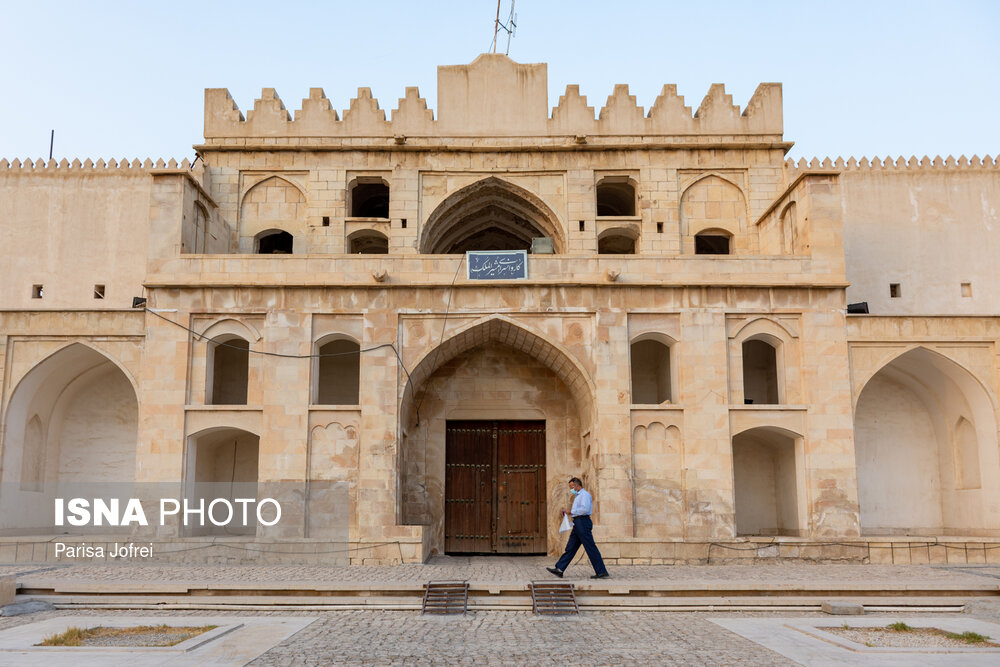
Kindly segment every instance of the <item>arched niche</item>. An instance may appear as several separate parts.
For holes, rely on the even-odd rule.
[[[995,509],[1000,479],[997,450],[997,425],[994,400],[981,383],[959,363],[924,347],[916,347],[889,361],[871,377],[860,392],[854,412],[855,449],[862,534],[869,535],[933,535],[937,534],[994,535],[1000,533],[1000,513]]]
[[[361,355],[359,343],[351,337],[341,334],[329,334],[315,343],[315,352],[318,356],[315,360],[315,380],[313,390],[313,403],[321,405],[357,405],[359,401]]]
[[[135,477],[138,418],[138,402],[133,382],[113,360],[87,345],[74,343],[59,350],[37,364],[18,382],[6,407],[3,437],[2,483],[0,487],[0,529],[10,533],[54,532],[53,502],[55,498],[94,497],[127,499],[132,497]],[[89,532],[87,527],[59,527],[58,531]],[[104,525],[98,532],[115,533],[118,529]]]
[[[388,219],[389,215],[390,195],[390,186],[386,180],[377,176],[359,176],[350,182],[348,188],[348,209],[352,218],[369,218]]]
[[[630,344],[630,356],[632,403],[657,405],[674,401],[674,387],[676,383],[676,365],[672,359],[673,339],[663,334],[648,333],[635,337]]]
[[[348,251],[352,254],[387,254],[389,250],[389,242],[387,237],[380,232],[368,229],[363,229],[350,234],[347,240],[348,244]]]
[[[701,254],[738,254],[747,251],[747,208],[746,199],[740,187],[718,174],[708,174],[695,181],[684,190],[680,202],[682,249],[684,253],[695,254],[697,250],[696,236],[703,235],[702,248],[708,250],[708,240],[714,241],[717,250],[721,249],[722,237],[729,236],[728,253],[706,252]]]
[[[445,521],[446,427],[451,420],[543,421],[545,430],[546,492],[550,503],[564,503],[566,479],[587,469],[586,435],[591,432],[595,386],[578,362],[563,349],[530,329],[502,317],[492,317],[457,331],[436,347],[426,352],[411,370],[402,390],[400,416],[401,427],[399,509],[403,523],[428,525],[433,549],[444,550]],[[549,511],[547,530],[549,551],[559,548],[558,518]]]
[[[715,228],[701,230],[694,237],[694,253],[697,255],[728,255],[732,254],[733,244],[733,235],[729,231]]]
[[[602,231],[598,236],[598,254],[610,255],[619,254],[637,254],[638,234],[634,229],[622,227],[615,227]]]
[[[210,405],[247,405],[249,381],[249,341],[235,334],[228,333],[217,336],[207,342],[207,366],[206,403]]]
[[[637,215],[637,191],[636,182],[628,176],[604,176],[597,181],[595,188],[595,197],[596,213],[598,217],[633,217]]]
[[[268,229],[256,235],[254,243],[256,253],[265,255],[276,254],[292,254],[294,245],[294,237],[289,233],[280,229]]]
[[[257,530],[256,505],[249,506],[245,524],[243,519],[241,506],[234,502],[239,498],[249,498],[254,499],[258,497],[259,435],[239,428],[223,427],[213,427],[188,436],[184,489],[190,505],[197,506],[203,501],[206,507],[206,517],[204,521],[192,521],[192,525],[182,528],[182,534],[190,536],[254,536]],[[221,503],[213,514],[217,521],[227,525],[217,526],[207,516],[207,507],[214,499],[225,499],[236,509],[231,520]]]
[[[767,315],[731,321],[729,344],[732,377],[737,379],[730,386],[730,399],[733,404],[773,405],[784,404],[794,404],[801,401],[801,387],[799,357],[799,340],[795,323]]]
[[[239,243],[240,253],[257,253],[258,235],[268,230],[276,230],[300,236],[304,233],[307,210],[307,203],[304,191],[293,182],[279,176],[271,176],[255,184],[246,191],[241,199],[239,225]]]
[[[469,250],[530,250],[532,238],[552,237],[555,253],[565,252],[564,234],[556,216],[538,196],[516,185],[495,177],[489,177],[464,187],[446,197],[427,219],[420,239],[420,252],[427,254],[450,254],[463,253]]]
[[[765,426],[752,428],[734,435],[732,439],[736,535],[757,536],[800,536],[808,533],[808,523],[805,490],[804,446],[801,435],[782,428]]]

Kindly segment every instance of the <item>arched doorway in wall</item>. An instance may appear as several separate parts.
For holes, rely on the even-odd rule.
[[[123,505],[133,494],[136,465],[138,403],[133,383],[117,365],[101,352],[81,343],[74,343],[57,351],[33,367],[18,383],[7,405],[3,444],[3,469],[0,490],[0,529],[9,534],[51,532],[54,528],[53,504],[55,498],[118,498]],[[101,526],[101,533],[129,532],[129,528]],[[87,529],[72,527],[75,532]]]
[[[403,395],[401,414],[403,436],[400,451],[400,499],[404,523],[430,525],[432,551],[458,553],[546,553],[559,548],[558,520],[549,509],[567,504],[566,481],[572,476],[587,477],[589,470],[584,442],[591,425],[592,385],[580,368],[563,350],[532,332],[502,318],[492,318],[462,330],[425,355],[412,371]]]
[[[757,427],[736,434],[732,439],[736,535],[757,536],[799,536],[807,533],[807,515],[804,488],[804,454],[801,436],[785,429],[774,427]]]
[[[220,427],[207,429],[189,436],[186,460],[185,483],[186,496],[190,506],[199,506],[203,502],[207,511],[205,519],[188,526],[183,531],[185,535],[194,536],[210,535],[221,536],[254,536],[257,529],[255,508],[251,507],[247,514],[248,521],[243,523],[239,505],[234,502],[239,498],[257,498],[258,484],[259,435],[237,428]],[[209,506],[215,499],[224,499],[237,510],[232,518],[228,516],[225,504],[219,502],[218,509],[212,514],[216,521],[225,525],[215,525],[207,515]]]
[[[430,215],[424,225],[420,243],[420,252],[426,254],[460,254],[470,250],[529,250],[534,237],[552,237],[555,253],[565,252],[565,245],[561,226],[555,214],[537,195],[501,179],[489,177],[460,189],[445,198]]]
[[[898,356],[875,373],[860,392],[855,409],[855,450],[862,535],[990,535],[1000,533],[1000,522],[995,505],[1000,473],[997,457],[997,426],[992,399],[976,378],[956,362],[921,346]]]

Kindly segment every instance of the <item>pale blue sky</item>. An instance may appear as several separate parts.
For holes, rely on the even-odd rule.
[[[688,106],[696,109],[712,82],[722,82],[742,109],[761,80],[784,83],[785,139],[796,142],[790,157],[1000,154],[1000,0],[822,2],[626,2],[518,0],[518,32],[511,45],[511,57],[521,62],[548,62],[549,107],[556,105],[567,84],[579,84],[590,105],[601,108],[616,83],[626,83],[647,112],[664,83],[676,83]],[[436,65],[468,63],[490,46],[496,0],[347,2],[170,1],[166,2],[3,2],[0,26],[4,62],[0,75],[0,158],[48,157],[49,129],[56,128],[55,158],[193,157],[192,145],[202,140],[203,88],[228,87],[242,111],[251,108],[262,87],[274,87],[292,112],[313,87],[322,87],[336,109],[345,109],[359,86],[369,86],[385,110],[394,109],[406,86],[416,86],[436,109]]]

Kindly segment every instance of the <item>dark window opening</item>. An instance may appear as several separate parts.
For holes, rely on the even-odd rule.
[[[596,189],[597,211],[597,216],[636,216],[635,191],[629,182],[604,180],[598,184]]]
[[[643,340],[631,344],[631,356],[632,400],[633,404],[660,404],[671,400],[671,379],[670,350],[668,346],[656,340]]]
[[[43,298],[44,292],[44,286],[40,284],[34,284],[32,287],[31,298],[35,299],[39,299]]]
[[[354,236],[350,239],[350,252],[353,254],[388,254],[388,240],[384,235],[374,232],[365,234],[361,234]]]
[[[582,220],[580,221],[579,222],[579,231],[581,232],[585,232],[586,228],[585,223],[586,222]]]
[[[227,340],[210,342],[212,357],[212,374],[211,393],[209,404],[216,405],[246,405],[248,393],[249,342],[236,336]]]
[[[322,219],[322,226],[326,227],[330,225],[330,217],[328,216],[323,216]]]
[[[657,222],[656,225],[656,229],[657,233],[661,233],[662,234],[664,230],[664,223],[662,222]]]
[[[258,254],[292,254],[293,248],[293,236],[287,232],[281,231],[267,233],[258,237]]]
[[[899,283],[890,283],[890,298],[901,298],[901,287]]]
[[[718,234],[700,234],[695,237],[695,254],[710,255],[727,255],[731,253],[730,244],[730,237]]]
[[[389,212],[390,191],[388,186],[381,182],[360,182],[355,185],[351,191],[351,217],[388,218]]]
[[[406,229],[407,227],[407,219],[403,218],[402,220],[401,218],[401,227],[402,229]]]
[[[760,340],[752,340],[742,343],[744,400],[745,404],[779,404],[779,398],[776,349],[767,342]]]
[[[636,240],[624,235],[610,234],[603,237],[598,240],[598,254],[635,254],[636,250]]]
[[[359,403],[360,347],[356,342],[344,339],[337,339],[319,347],[318,377],[316,403],[323,405],[355,405]]]
[[[105,285],[101,284],[95,284],[93,291],[94,299],[105,299]]]

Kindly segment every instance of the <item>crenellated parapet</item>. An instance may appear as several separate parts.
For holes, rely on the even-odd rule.
[[[415,87],[408,88],[388,117],[368,88],[360,88],[341,116],[320,88],[313,88],[298,110],[291,115],[273,88],[265,88],[245,118],[226,89],[207,89],[205,95],[205,141],[210,145],[230,144],[224,140],[268,140],[260,143],[303,143],[298,139],[330,139],[332,144],[343,138],[387,138],[398,144],[413,139],[444,137],[570,137],[578,144],[603,137],[683,138],[724,137],[731,141],[782,141],[782,91],[779,83],[762,83],[742,111],[721,84],[713,84],[694,114],[673,85],[666,85],[647,113],[625,85],[616,85],[601,109],[595,111],[576,85],[569,85],[556,106],[550,110],[547,94],[547,68],[545,64],[520,64],[502,55],[486,54],[467,65],[439,67],[438,74],[438,105],[435,114]]]
[[[40,158],[36,160],[27,159],[23,161],[19,159],[8,160],[0,158],[0,170],[9,171],[71,171],[76,172],[147,171],[168,170],[172,171],[181,170],[190,171],[199,176],[204,170],[204,166],[200,161],[193,166],[189,160],[185,158],[179,164],[174,158],[166,161],[161,158],[154,162],[148,158],[144,160],[134,159],[130,161],[126,158],[121,160],[111,159],[107,161],[99,159],[95,162],[89,158],[82,162],[77,158],[71,162],[65,158],[58,161],[53,159],[47,160]]]
[[[958,170],[1000,170],[1000,155],[979,157],[975,155],[970,158],[963,155],[957,158],[950,155],[945,158],[938,156],[931,158],[927,156],[920,158],[913,156],[907,158],[900,156],[894,159],[890,155],[883,158],[875,157],[870,160],[866,157],[859,159],[851,157],[846,160],[842,157],[820,159],[815,157],[810,160],[802,158],[797,161],[789,159],[784,163],[788,181],[794,180],[797,175],[804,172],[816,170],[859,171],[883,171],[926,170],[951,171]]]

